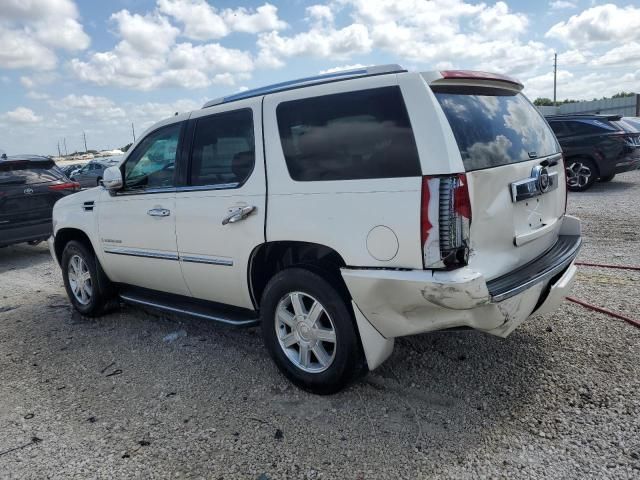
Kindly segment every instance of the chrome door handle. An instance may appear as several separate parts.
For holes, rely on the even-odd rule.
[[[230,223],[235,223],[242,220],[246,219],[250,214],[256,210],[256,206],[246,206],[244,207],[240,207],[233,210],[225,217],[224,217],[222,221],[222,225],[226,225]]]
[[[162,217],[166,217],[170,215],[170,210],[162,208],[154,208],[147,211],[147,214],[151,216]]]

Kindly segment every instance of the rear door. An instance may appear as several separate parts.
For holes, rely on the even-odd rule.
[[[266,207],[266,189],[262,140],[261,109],[261,97],[211,107],[192,113],[187,137],[192,139],[191,148],[187,150],[190,161],[184,184],[176,192],[176,234],[181,267],[188,289],[193,297],[246,308],[253,308],[248,285],[248,262],[254,248],[264,242],[264,230]]]
[[[517,89],[481,86],[451,84],[431,87],[451,127],[462,158],[467,178],[472,209],[470,266],[491,279],[506,273],[540,256],[556,242],[565,210],[565,179],[560,148],[553,133],[540,113]],[[546,181],[551,178],[552,185],[544,188],[547,192],[534,196],[527,195],[525,185],[537,188],[541,176]]]

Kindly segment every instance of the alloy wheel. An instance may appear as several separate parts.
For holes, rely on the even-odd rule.
[[[69,261],[68,268],[68,275],[69,285],[76,300],[83,305],[87,305],[91,300],[93,289],[91,274],[87,265],[83,258],[78,255],[73,255]]]
[[[566,167],[567,177],[567,182],[568,186],[582,188],[588,184],[591,178],[592,174],[590,167],[580,162],[575,162]]]
[[[290,292],[279,301],[275,314],[276,318],[274,323],[279,345],[288,358],[297,368],[310,373],[319,373],[329,368],[335,359],[337,344],[336,332],[333,321],[324,307],[319,301],[310,295],[300,292]]]

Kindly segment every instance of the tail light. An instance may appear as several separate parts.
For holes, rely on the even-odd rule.
[[[70,190],[76,191],[80,190],[80,184],[77,182],[66,182],[59,184],[51,185],[50,184],[49,189],[53,191]]]
[[[424,177],[422,185],[421,226],[421,237],[423,249],[424,268],[445,268],[449,269],[461,267],[468,263],[470,239],[471,205],[467,181],[465,173],[451,176],[439,177]],[[437,216],[437,236],[432,221]],[[436,194],[438,202],[435,206],[431,200]]]

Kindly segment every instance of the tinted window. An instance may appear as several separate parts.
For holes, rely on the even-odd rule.
[[[157,130],[146,137],[127,160],[125,164],[124,180],[126,189],[138,189],[168,187],[174,185],[174,174],[177,148],[182,124],[178,123]]]
[[[0,185],[24,185],[51,182],[65,179],[64,175],[60,172],[52,161],[45,161],[41,162],[33,161],[0,161]]]
[[[406,110],[398,86],[331,95],[284,102],[277,107],[277,118],[282,147],[289,173],[295,181],[319,181],[420,176],[421,172],[417,149]]]
[[[557,136],[559,137],[568,135],[568,131],[564,122],[554,121],[550,121],[549,124],[552,129],[556,135]]]
[[[560,151],[554,135],[536,108],[521,94],[506,90],[475,87],[440,87],[433,90],[451,126],[467,171],[500,166],[550,155]]]
[[[252,113],[250,109],[224,113],[198,119],[195,128],[191,158],[190,185],[224,185],[235,186],[244,183],[251,173],[254,167],[255,153]]]
[[[582,120],[574,120],[565,122],[571,135],[584,135],[610,133],[618,129],[607,122],[595,119],[586,119]]]

